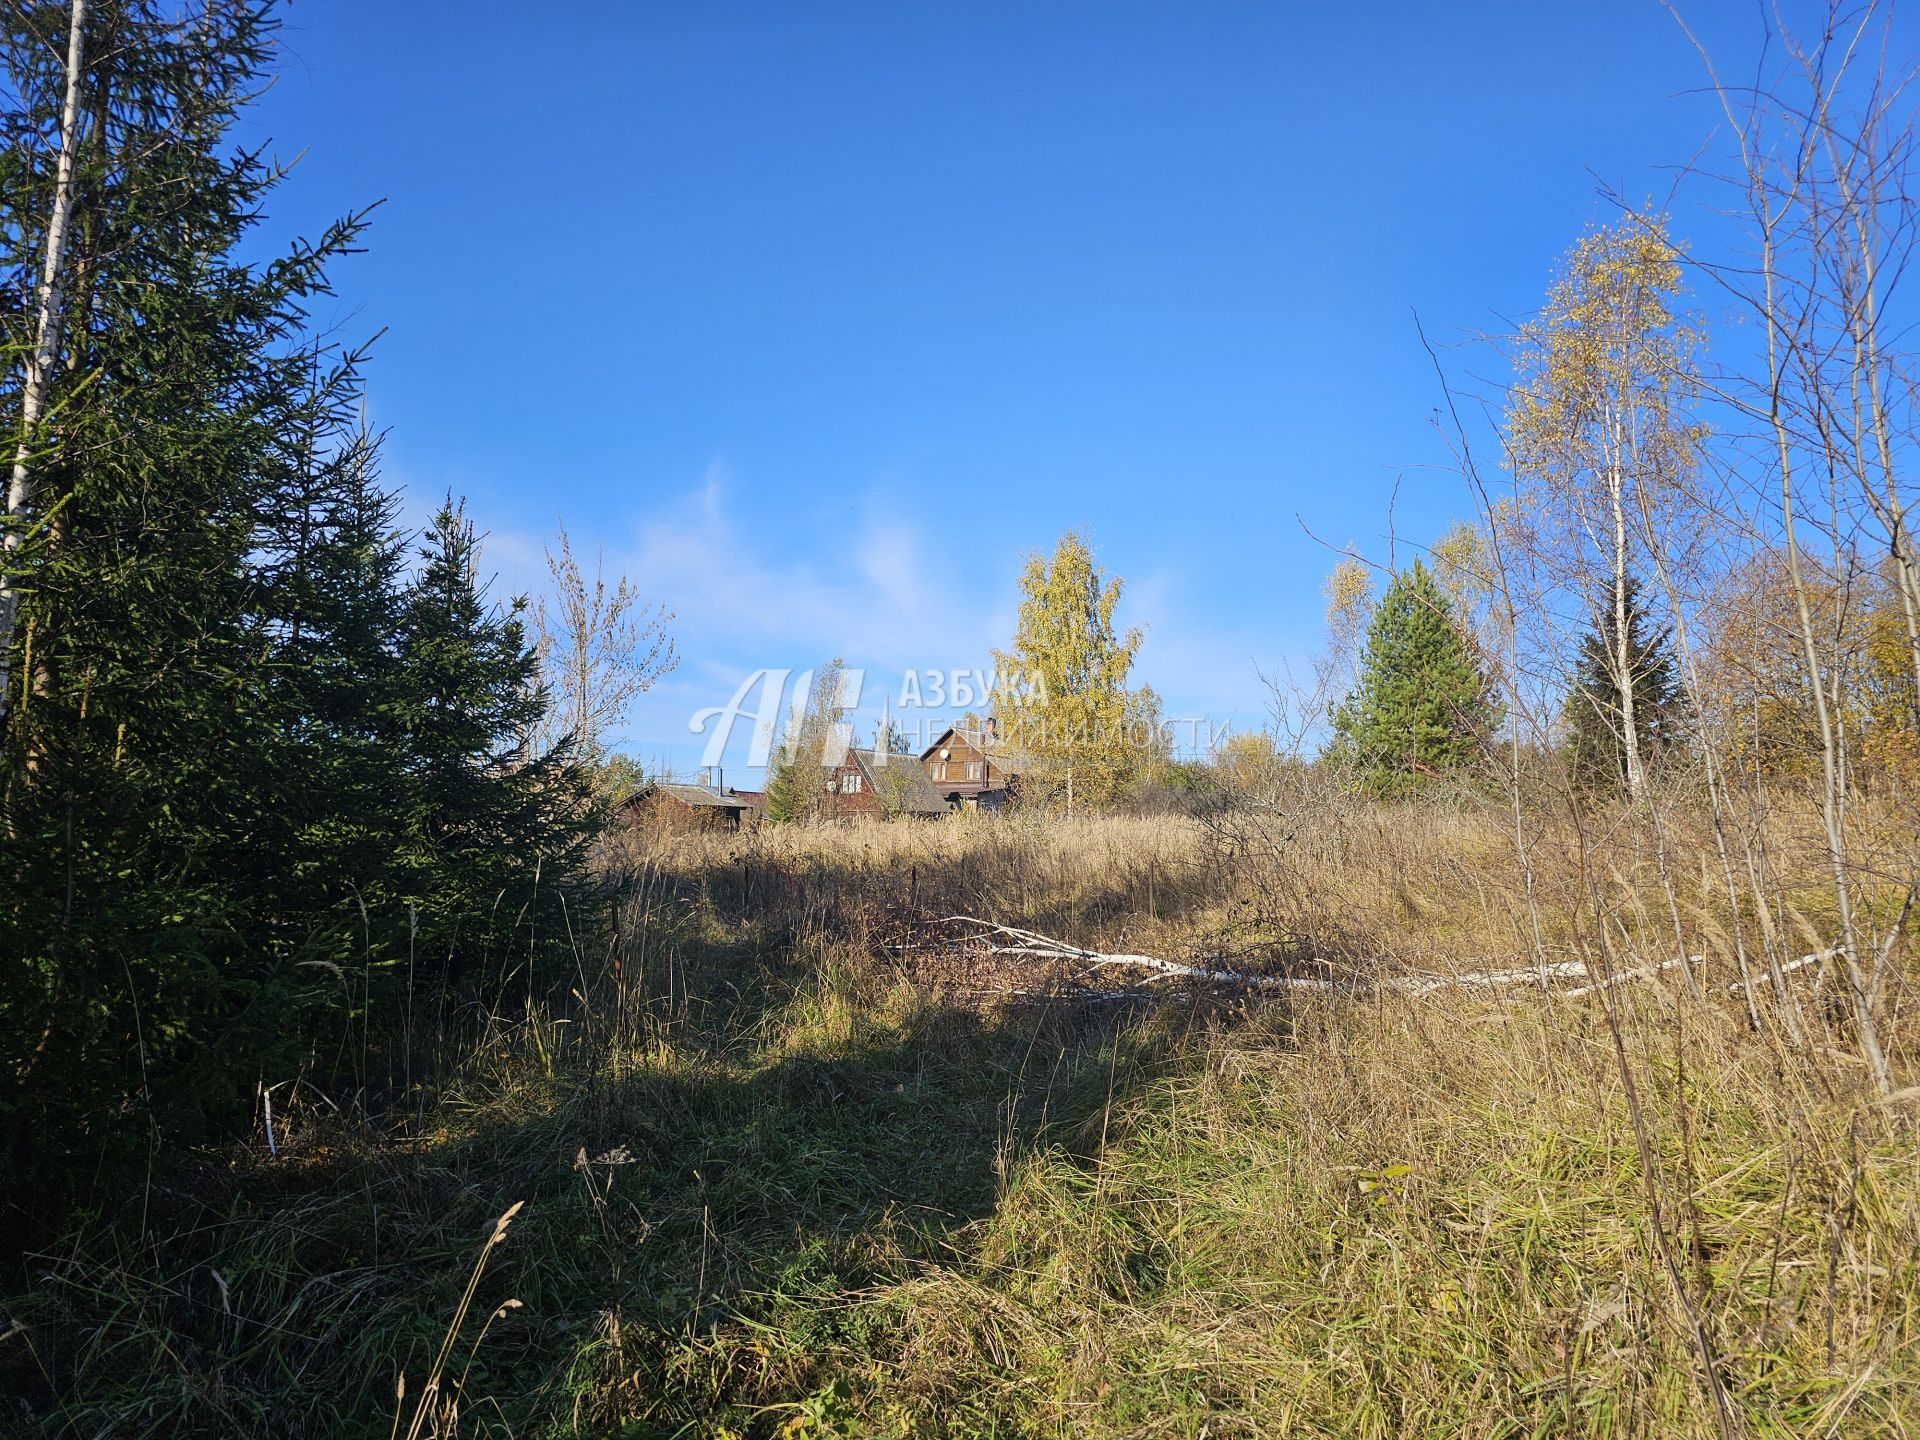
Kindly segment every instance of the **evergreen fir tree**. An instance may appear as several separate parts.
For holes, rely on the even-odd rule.
[[[279,814],[283,839],[272,851],[285,859],[272,881],[277,908],[298,931],[282,938],[326,950],[374,943],[369,927],[355,921],[362,908],[389,915],[400,898],[391,885],[400,832],[396,802],[408,752],[398,713],[404,534],[397,524],[398,498],[378,485],[375,438],[355,431],[337,453],[300,465],[284,503],[271,514],[258,565],[259,620],[263,641],[273,658],[267,699],[275,718],[284,805]]]
[[[1580,642],[1574,686],[1564,706],[1565,748],[1569,770],[1579,784],[1597,788],[1623,788],[1627,780],[1627,757],[1617,668],[1618,638],[1611,594],[1597,607],[1594,624]],[[1650,773],[1680,740],[1684,721],[1684,697],[1667,631],[1653,631],[1642,602],[1638,581],[1629,574],[1625,586],[1627,651],[1636,735],[1642,764]]]
[[[837,764],[849,738],[842,693],[845,663],[837,656],[806,675],[805,697],[796,715],[791,715],[768,773],[766,819],[774,824],[817,816],[822,807],[825,766]]]
[[[463,507],[450,498],[437,515],[420,550],[421,565],[404,599],[403,628],[398,649],[399,715],[406,735],[405,832],[400,861],[408,900],[449,933],[464,935],[471,965],[505,938],[498,925],[511,920],[539,931],[538,916],[519,913],[538,896],[537,870],[550,871],[549,901],[578,866],[589,806],[588,788],[567,747],[539,757],[524,754],[520,745],[545,702],[517,603],[504,614],[487,600],[477,569],[478,536]],[[549,939],[563,933],[557,918]]]
[[[350,366],[328,368],[332,394],[316,395],[310,347],[299,340],[306,303],[324,291],[327,260],[351,248],[360,225],[351,219],[275,263],[249,264],[236,254],[278,176],[254,154],[230,150],[226,137],[267,61],[273,24],[255,5],[209,4],[189,21],[143,0],[103,0],[88,10],[68,244],[58,278],[64,313],[47,403],[27,440],[29,489],[13,522],[20,542],[5,558],[19,622],[1,638],[11,682],[0,702],[0,947],[16,960],[0,980],[0,1040],[21,1057],[1,1101],[11,1141],[10,1179],[30,1184],[50,1129],[100,1142],[123,1128],[145,1135],[164,1097],[175,1125],[226,1116],[266,1065],[280,1066],[306,1047],[286,1022],[291,977],[262,932],[277,925],[259,909],[285,856],[281,817],[300,777],[275,763],[283,728],[269,700],[278,641],[260,625],[256,550],[283,495],[288,461],[351,386]],[[54,148],[66,91],[67,5],[33,3],[0,12],[7,220],[0,246],[6,289],[35,293],[56,191]],[[23,433],[24,395],[11,371],[1,402],[8,436]]]
[[[1473,647],[1461,630],[1447,598],[1426,566],[1417,559],[1411,569],[1395,577],[1375,610],[1366,635],[1358,684],[1334,715],[1335,748],[1371,790],[1383,795],[1404,795],[1426,779],[1462,771],[1480,754],[1495,721],[1495,709]]]
[[[801,791],[802,775],[790,746],[783,745],[768,769],[765,818],[770,823],[784,823],[800,818],[804,809],[804,798]]]
[[[62,1185],[95,1176],[112,1184],[117,1150],[232,1127],[262,1074],[285,1076],[341,1053],[342,1025],[353,1025],[356,1058],[380,1047],[370,1020],[400,1023],[381,989],[405,982],[404,955],[438,958],[443,980],[475,985],[511,929],[519,962],[569,934],[554,907],[578,875],[586,808],[567,756],[523,756],[513,745],[544,701],[518,620],[489,606],[475,578],[473,529],[452,506],[437,521],[418,576],[405,580],[393,497],[378,484],[372,441],[353,426],[359,355],[319,352],[306,332],[305,306],[326,289],[326,263],[357,243],[357,217],[274,262],[248,263],[238,253],[279,175],[228,138],[243,103],[261,90],[274,22],[263,6],[216,0],[181,17],[147,0],[98,0],[88,8],[70,235],[60,276],[65,318],[46,403],[32,427],[19,372],[0,380],[0,428],[25,438],[31,492],[6,520],[19,543],[0,552],[18,623],[1,637],[9,683],[0,700],[0,950],[14,962],[0,968],[0,1112],[9,1162],[0,1186],[51,1219]],[[66,4],[0,10],[1,288],[32,295],[45,249],[65,91]]]

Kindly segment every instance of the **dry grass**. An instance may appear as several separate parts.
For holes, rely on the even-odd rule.
[[[914,916],[984,914],[1094,946],[1361,968],[1526,964],[1533,928],[1499,806],[1460,798],[1392,811],[1312,805],[1183,819],[971,820],[619,840],[627,883],[618,971],[583,958],[581,1000],[567,1017],[499,1015],[423,1130],[395,1139],[297,1109],[279,1161],[251,1149],[174,1181],[142,1246],[105,1224],[39,1261],[8,1351],[29,1427],[48,1434],[363,1434],[395,1419],[394,1377],[443,1374],[431,1432],[472,1435],[1894,1435],[1918,1431],[1920,1177],[1911,1098],[1877,1104],[1812,971],[1800,977],[1812,1035],[1798,1047],[1724,993],[1699,1003],[1674,978],[1575,1000],[1475,993],[1273,1001],[1173,992],[1153,1006],[957,1002],[900,962]],[[1537,908],[1552,953],[1671,954],[1672,914],[1645,838],[1621,820],[1610,833],[1541,826],[1532,850]],[[1721,985],[1737,916],[1715,892],[1704,825],[1675,810],[1666,839],[1686,936]],[[1817,866],[1786,870],[1801,838],[1777,820],[1766,835],[1796,942],[1825,943]],[[494,1219],[517,1200],[527,1206],[466,1290]],[[1911,1024],[1897,1019],[1891,1051],[1909,1085]]]
[[[1036,1156],[959,1261],[884,1298],[904,1315],[900,1383],[923,1390],[927,1414],[982,1397],[1038,1433],[1315,1434],[1344,1435],[1588,1433],[1659,1436],[1718,1432],[1697,1348],[1655,1246],[1633,1133],[1606,1045],[1589,1024],[1542,1026],[1539,1013],[1453,999],[1375,1007],[1317,1006],[1280,1032],[1210,1027],[1193,1066],[1146,1084],[1113,1110],[1096,1157]],[[1881,1115],[1833,1097],[1820,1075],[1778,1072],[1777,1059],[1725,1024],[1707,1024],[1676,1050],[1644,1024],[1633,1058],[1654,1109],[1662,1214],[1742,1429],[1783,1433],[1905,1434],[1914,1421],[1916,1157],[1909,1137]]]

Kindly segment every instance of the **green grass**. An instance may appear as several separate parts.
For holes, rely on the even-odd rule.
[[[156,1197],[162,1225],[144,1253],[129,1246],[125,1224],[101,1224],[64,1254],[37,1258],[34,1290],[22,1300],[33,1356],[12,1355],[22,1385],[58,1394],[43,1427],[54,1433],[217,1431],[296,1435],[357,1434],[393,1411],[396,1374],[409,1373],[416,1395],[481,1240],[510,1203],[527,1202],[490,1264],[473,1307],[474,1324],[509,1297],[522,1305],[497,1321],[472,1362],[464,1423],[471,1433],[535,1434],[640,1417],[654,1429],[713,1414],[744,1424],[764,1398],[830,1386],[839,1351],[885,1328],[878,1313],[848,1298],[938,1263],[954,1230],[993,1211],[1009,1167],[1044,1135],[1074,1135],[1104,1104],[1107,1075],[1131,1072],[1140,1039],[1102,1027],[932,1009],[904,990],[873,1004],[832,973],[710,950],[698,978],[710,984],[615,1065],[578,1063],[552,1029],[506,1034],[485,1075],[438,1105],[439,1132],[406,1146],[316,1119],[295,1119],[281,1160],[251,1152],[226,1173],[204,1164]],[[690,953],[674,956],[682,986]]]

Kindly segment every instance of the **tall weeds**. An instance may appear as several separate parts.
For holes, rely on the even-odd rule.
[[[1092,1005],[947,984],[902,960],[912,917],[981,912],[1091,944],[1294,965],[1311,945],[1328,967],[1453,970],[1530,962],[1534,947],[1504,799],[1464,794],[1383,810],[1275,790],[1221,801],[1207,817],[797,827],[731,836],[623,837],[608,864],[626,878],[616,949],[579,959],[580,994],[565,1014],[520,1008],[476,1023],[463,1064],[418,1125],[382,1132],[307,1104],[276,1105],[280,1147],[210,1157],[164,1186],[143,1248],[98,1225],[35,1259],[2,1354],[36,1433],[346,1435],[412,1424],[431,1434],[945,1435],[1194,1434],[1902,1434],[1915,1428],[1920,1159],[1907,1097],[1880,1103],[1848,1040],[1844,980],[1815,965],[1785,975],[1810,1027],[1804,1045],[1748,1018],[1708,806],[1670,796],[1669,876],[1683,876],[1705,1001],[1665,975],[1576,997],[1453,991],[1268,1000],[1173,991],[1152,1004]],[[1536,826],[1533,885],[1549,954],[1576,955],[1604,930],[1615,964],[1671,949],[1659,868],[1617,816]],[[1780,915],[1809,951],[1833,935],[1817,847],[1781,803],[1765,829]],[[1896,1005],[1886,1026],[1890,1064],[1908,1087],[1910,1024]],[[518,1200],[511,1239],[473,1258],[472,1239]]]

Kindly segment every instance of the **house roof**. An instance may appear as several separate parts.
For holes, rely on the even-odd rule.
[[[750,802],[731,794],[727,794],[705,786],[665,782],[655,782],[635,793],[628,803],[656,793],[693,807],[735,810],[751,809]]]
[[[933,758],[948,736],[956,736],[982,754],[995,768],[1008,775],[1016,774],[1027,765],[1028,759],[1024,752],[1009,744],[996,734],[989,735],[983,728],[950,726],[923,751],[920,758],[923,763]]]
[[[902,813],[929,814],[944,813],[950,808],[935,788],[925,768],[913,756],[887,753],[881,760],[879,751],[854,749],[848,752],[858,765],[876,794],[887,807]]]

